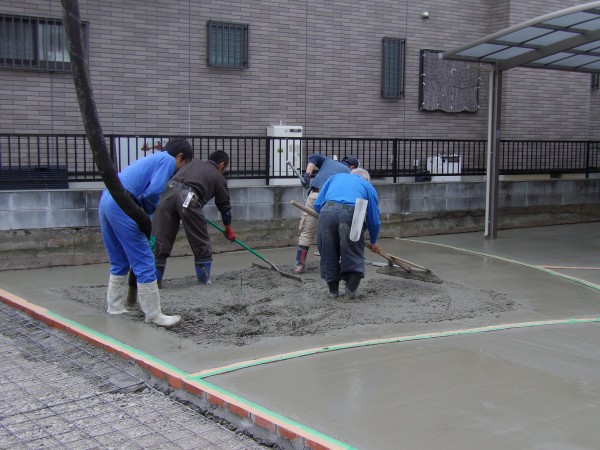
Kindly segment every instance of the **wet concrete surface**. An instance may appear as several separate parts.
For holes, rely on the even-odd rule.
[[[472,288],[498,292],[516,299],[523,308],[496,315],[430,323],[401,323],[355,327],[331,336],[294,336],[263,340],[250,346],[203,348],[146,324],[109,317],[91,307],[62,299],[53,289],[61,286],[106,284],[107,265],[0,272],[1,288],[191,374],[195,374],[223,390],[351,447],[364,449],[417,448],[563,448],[594,449],[600,441],[600,297],[599,279],[600,223],[499,231],[498,240],[486,241],[479,232],[401,240],[382,240],[382,250],[428,267],[442,279]],[[248,251],[215,255],[214,274],[256,263]],[[169,273],[185,276],[194,275],[192,258],[173,258],[169,263]],[[294,248],[260,250],[267,258],[280,266],[294,258]],[[221,369],[235,363],[237,370]]]

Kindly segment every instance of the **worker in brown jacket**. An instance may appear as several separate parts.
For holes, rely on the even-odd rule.
[[[169,181],[158,207],[152,217],[153,235],[155,239],[155,252],[156,275],[160,287],[162,287],[162,279],[165,271],[167,259],[170,255],[178,232],[181,220],[187,238],[194,255],[195,271],[200,284],[209,284],[212,261],[212,249],[208,232],[207,222],[203,209],[204,205],[214,198],[216,207],[220,211],[223,224],[225,237],[231,241],[235,241],[235,234],[231,228],[232,220],[230,198],[224,173],[229,164],[229,157],[225,151],[212,152],[208,160],[193,160],[177,172]]]

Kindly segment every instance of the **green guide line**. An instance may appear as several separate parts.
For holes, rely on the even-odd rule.
[[[190,378],[200,380],[208,377],[265,364],[293,359],[301,357],[334,351],[378,345],[413,341],[452,336],[475,334],[486,332],[533,327],[542,326],[572,324],[579,324],[600,322],[600,317],[596,318],[577,318],[505,324],[467,329],[445,331],[407,336],[380,339],[340,344],[288,353],[270,357],[240,362],[235,364],[207,370],[192,374]]]

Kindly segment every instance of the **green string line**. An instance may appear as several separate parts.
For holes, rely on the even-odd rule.
[[[506,324],[459,330],[430,333],[408,336],[388,338],[350,343],[339,344],[325,347],[309,349],[275,356],[241,362],[227,366],[207,370],[191,375],[190,378],[200,380],[209,377],[251,367],[313,355],[346,349],[366,347],[385,344],[406,342],[445,337],[475,334],[487,332],[542,326],[572,324],[580,324],[600,322],[600,318],[571,318],[567,319],[529,322]]]

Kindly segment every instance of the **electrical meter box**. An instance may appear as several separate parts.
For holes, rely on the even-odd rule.
[[[271,175],[275,177],[295,177],[294,173],[287,165],[288,160],[301,174],[303,169],[301,158],[301,139],[303,131],[302,126],[282,125],[267,126],[267,136],[272,138],[270,141],[270,159]]]

